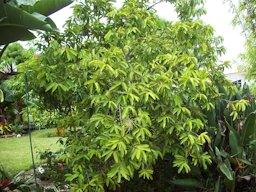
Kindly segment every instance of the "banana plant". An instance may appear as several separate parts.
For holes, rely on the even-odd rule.
[[[35,35],[30,31],[32,30],[53,31],[58,29],[55,24],[48,16],[53,13],[59,10],[72,3],[74,0],[25,0],[27,1],[21,0],[0,0],[0,46],[2,46],[0,49],[0,61],[4,52],[10,43],[15,42],[19,40],[23,41],[35,39]]]
[[[57,28],[53,21],[47,16],[55,12],[72,3],[72,0],[30,0],[24,1],[20,0],[16,1],[12,0],[3,1],[5,0],[0,0],[0,45],[6,45],[12,42],[19,40],[30,40],[36,37],[30,30],[39,30],[48,31],[57,30]]]

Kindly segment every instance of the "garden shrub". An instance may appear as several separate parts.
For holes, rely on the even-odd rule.
[[[168,162],[166,166],[175,173],[189,173],[195,166],[205,170],[212,162],[210,155],[207,150],[211,140],[207,132],[207,119],[204,112],[213,110],[216,103],[221,97],[218,87],[219,85],[228,91],[233,91],[232,87],[223,74],[223,69],[228,63],[218,63],[217,57],[223,53],[224,49],[221,45],[221,38],[214,37],[212,27],[205,25],[200,21],[171,22],[160,19],[146,0],[126,0],[120,9],[112,7],[111,1],[101,0],[93,1],[88,0],[74,6],[74,16],[66,23],[67,28],[63,36],[57,35],[46,36],[44,44],[40,44],[44,54],[29,63],[27,67],[32,69],[29,78],[38,80],[30,82],[30,86],[39,94],[46,107],[60,111],[62,127],[70,127],[72,132],[68,137],[66,144],[65,153],[62,157],[72,171],[66,175],[66,180],[71,183],[72,191],[102,191],[115,190],[125,182],[135,179],[155,180],[158,174],[156,168],[167,158]]]

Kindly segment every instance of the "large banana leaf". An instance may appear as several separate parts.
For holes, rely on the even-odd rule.
[[[242,158],[243,151],[243,147],[241,143],[241,138],[240,138],[238,133],[226,120],[226,124],[229,130],[229,145],[231,149],[231,155],[234,156],[239,157],[237,158]]]
[[[245,145],[249,144],[249,142],[256,139],[256,112],[251,113],[248,117],[247,117],[243,128],[241,132],[241,140],[243,145]]]
[[[31,4],[29,5],[25,4],[21,5],[21,8],[26,11],[30,13],[32,13],[36,12],[46,16],[48,16],[53,13],[63,8],[68,5],[73,1],[70,0],[39,0],[41,1],[37,1],[35,4],[31,5]]]
[[[31,14],[23,10],[18,7],[13,6],[7,3],[6,3],[1,7],[0,8],[0,18],[4,18],[3,19],[0,24],[0,26],[3,25],[10,24],[23,26],[29,29],[33,30],[34,29],[38,29],[47,31],[52,30],[52,27],[55,27],[50,25],[42,18],[35,14]]]
[[[31,0],[26,1],[22,0],[18,0],[17,2],[12,0],[4,3],[4,1],[0,0],[0,45],[4,45],[19,40],[30,40],[36,37],[29,31],[32,30],[39,30],[48,31],[57,30],[56,26],[52,20],[47,16],[52,13],[55,12],[72,3],[72,0],[37,0],[39,1]],[[27,4],[24,5],[25,1]]]
[[[34,34],[32,33],[23,26],[7,24],[3,25],[0,25],[0,43],[1,45],[8,44],[8,43],[20,40],[30,40],[34,38],[35,38]]]

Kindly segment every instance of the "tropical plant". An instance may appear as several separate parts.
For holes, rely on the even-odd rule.
[[[57,30],[56,26],[52,20],[48,16],[53,13],[72,3],[72,0],[30,0],[26,1],[18,0],[1,0],[0,3],[0,45],[7,45],[10,43],[20,40],[30,40],[35,38],[35,35],[29,30],[39,30],[48,31]],[[0,57],[1,58],[2,53]]]
[[[0,167],[0,187],[1,191],[8,188],[8,190],[10,186],[9,175],[7,172],[5,172],[1,164]]]
[[[173,180],[174,184],[184,188],[189,186],[192,190],[201,189],[219,192],[220,191],[253,191],[256,185],[255,180],[255,152],[251,151],[253,146],[254,146],[256,129],[255,100],[250,93],[247,85],[244,85],[243,89],[233,92],[232,94],[228,94],[225,90],[219,90],[222,94],[222,99],[216,103],[216,106],[214,110],[206,112],[209,127],[208,132],[212,142],[211,143],[208,150],[213,161],[207,172],[201,171],[203,170],[194,169],[190,175],[185,177],[183,175],[179,175]],[[188,185],[183,183],[188,182]]]
[[[252,144],[255,140],[255,129],[256,125],[255,122],[256,118],[255,113],[255,100],[250,93],[247,85],[244,85],[243,89],[236,93],[236,95],[228,98],[228,95],[224,95],[219,105],[214,112],[215,122],[215,126],[217,130],[213,136],[214,140],[212,147],[212,156],[220,174],[218,180],[216,177],[216,191],[220,191],[227,190],[231,191],[240,190],[248,190],[256,185],[254,181],[255,169],[255,153],[251,150]]]
[[[30,40],[35,38],[35,35],[30,30],[37,30],[50,31],[57,30],[55,23],[47,16],[55,12],[72,3],[72,0],[30,0],[25,2],[21,0],[1,0],[0,3],[0,46],[2,45],[0,52],[0,62],[5,51],[10,43],[20,40]],[[11,67],[11,73],[6,73],[0,72],[0,82],[7,77],[14,74]],[[0,104],[4,99],[4,95],[2,90],[0,88]],[[9,63],[10,67],[13,65]]]
[[[148,0],[127,0],[119,10],[113,7],[110,1],[101,0],[93,1],[88,0],[74,6],[74,14],[66,24],[67,27],[63,35],[44,35],[40,47],[43,54],[27,63],[28,77],[34,81],[29,81],[29,85],[33,90],[34,94],[38,94],[45,107],[59,112],[61,127],[73,127],[66,143],[66,151],[62,157],[72,171],[66,175],[66,180],[72,184],[72,191],[93,191],[116,190],[123,182],[139,178],[147,180],[155,179],[158,171],[154,169],[164,158],[168,160],[169,168],[180,173],[189,173],[195,166],[206,170],[212,162],[210,155],[206,150],[211,141],[207,131],[209,127],[204,113],[215,108],[215,103],[222,97],[217,85],[227,90],[232,89],[231,83],[226,80],[221,69],[228,63],[218,63],[217,57],[223,53],[224,49],[221,45],[221,38],[214,37],[212,28],[192,19],[182,19],[183,22],[174,23],[162,20],[156,14]],[[180,4],[173,1],[176,7]],[[181,10],[177,9],[182,16]]]

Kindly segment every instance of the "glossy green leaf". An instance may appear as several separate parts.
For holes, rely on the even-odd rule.
[[[233,174],[231,169],[223,162],[222,162],[218,165],[220,170],[229,180],[233,180]]]
[[[0,88],[0,103],[4,101],[4,94],[2,90]]]
[[[232,130],[230,130],[229,135],[229,143],[231,150],[231,154],[239,157],[242,157],[242,150],[243,152],[241,145],[239,141],[239,138],[237,134]]]
[[[248,144],[250,141],[256,139],[256,112],[251,113],[247,118],[246,117],[245,123],[242,130],[241,131],[241,143],[244,145]]]
[[[36,12],[41,14],[44,15],[48,16],[57,11],[65,7],[73,2],[73,0],[39,0],[34,3],[26,4],[20,4],[21,8],[26,11],[30,13],[32,13]]]
[[[55,24],[50,18],[45,16],[57,11],[66,6],[72,2],[71,0],[41,0],[32,5],[24,5],[19,7],[13,4],[9,3],[1,3],[0,8],[0,45],[4,45],[18,40],[30,40],[36,37],[28,30],[38,30],[51,31],[57,29]],[[32,4],[32,2],[28,3]]]
[[[215,153],[218,159],[221,160],[222,160],[221,155],[221,153],[219,149],[215,146]]]
[[[8,44],[15,41],[22,40],[20,41],[25,41],[30,40],[35,38],[35,35],[26,28],[26,27],[18,25],[8,24],[0,24],[0,45],[3,45]]]
[[[242,157],[243,147],[242,149],[240,138],[236,130],[226,121],[227,126],[229,129],[229,143],[231,150],[231,154],[240,158]]]
[[[37,29],[49,31],[52,30],[51,26],[43,20],[42,19],[42,18],[37,16],[37,15],[30,14],[27,12],[17,7],[10,5],[7,3],[8,4],[4,4],[2,10],[4,10],[3,12],[0,12],[0,18],[7,18],[0,23],[0,27],[3,24],[14,24],[26,27],[28,29]]]

